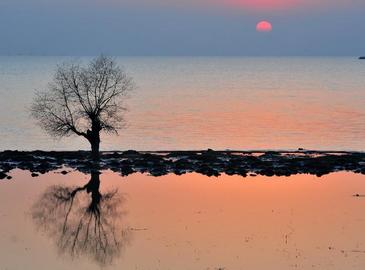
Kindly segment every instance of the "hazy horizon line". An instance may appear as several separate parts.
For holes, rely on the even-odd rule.
[[[114,57],[173,57],[360,57],[365,55],[365,51],[363,55],[355,55],[345,54],[341,55],[333,54],[335,55],[329,54],[287,54],[281,54],[255,55],[251,55],[239,54],[235,55],[225,54],[185,54],[134,54],[129,55],[127,54],[110,54],[101,52],[103,53],[89,55],[75,54],[20,54],[22,53],[16,54],[0,54],[0,57],[15,57],[19,56],[24,57],[94,57],[100,55],[106,55]]]

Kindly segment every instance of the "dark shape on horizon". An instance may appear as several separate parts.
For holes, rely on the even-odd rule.
[[[101,266],[110,265],[114,259],[120,255],[123,247],[130,242],[131,230],[118,228],[119,222],[124,213],[120,209],[124,199],[119,195],[117,190],[103,194],[100,191],[100,183],[99,172],[96,171],[91,173],[91,179],[86,185],[79,187],[70,187],[58,185],[49,187],[32,207],[32,218],[39,229],[45,232],[51,238],[55,241],[57,247],[61,254],[67,254],[74,258],[80,256],[86,256],[91,258]]]
[[[360,55],[359,60],[365,60],[365,56],[361,56]]]
[[[135,87],[132,80],[117,64],[113,59],[105,56],[99,56],[90,62],[87,67],[83,67],[79,64],[75,63],[66,63],[58,67],[52,83],[49,84],[48,89],[36,93],[31,109],[31,114],[45,131],[52,136],[58,137],[70,136],[72,133],[85,138],[90,142],[93,159],[98,159],[99,155],[100,139],[100,132],[115,133],[124,126],[123,115],[125,109],[122,103],[125,95]]]
[[[1,171],[0,172],[0,179],[6,179],[8,176],[5,172]]]
[[[268,176],[288,176],[296,174],[311,174],[319,177],[333,172],[346,171],[365,174],[365,153],[359,152],[333,152],[304,150],[287,152],[263,151],[252,152],[244,151],[218,151],[208,150],[206,151],[170,151],[148,152],[127,151],[121,152],[101,152],[100,163],[91,161],[87,152],[83,151],[65,152],[50,152],[36,151],[30,152],[8,151],[0,152],[0,173],[5,177],[15,168],[29,171],[33,173],[42,174],[56,170],[60,172],[66,167],[82,172],[87,173],[96,168],[100,170],[110,170],[124,176],[136,173],[147,173],[156,177],[173,173],[177,175],[196,172],[204,175],[217,177],[222,174],[246,176],[252,174]]]

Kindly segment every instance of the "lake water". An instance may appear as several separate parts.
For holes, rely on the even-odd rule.
[[[365,219],[364,215],[365,197],[356,197],[352,195],[365,193],[365,176],[346,172],[335,173],[318,178],[310,175],[298,175],[289,177],[244,177],[223,175],[218,178],[211,178],[196,174],[187,174],[182,176],[170,175],[157,178],[139,174],[122,177],[116,173],[104,172],[100,175],[87,175],[75,171],[65,175],[53,172],[32,179],[29,172],[17,170],[12,172],[13,179],[0,181],[0,270],[29,269],[98,269],[183,270],[296,269],[365,269]],[[88,183],[96,184],[88,190],[80,190]],[[78,189],[74,196],[71,200],[71,194]],[[102,196],[98,202],[98,193]]]
[[[157,270],[322,269],[364,269],[365,261],[364,207],[365,203],[365,175],[347,172],[336,172],[319,178],[311,175],[298,174],[287,177],[270,177],[249,175],[248,177],[222,175],[217,178],[191,173],[180,176],[169,174],[158,178],[137,173],[125,177],[110,171],[87,174],[67,169],[70,173],[49,172],[33,178],[30,172],[16,169],[8,173],[13,179],[0,180],[0,270],[31,269],[122,269]],[[350,58],[140,58],[116,58],[133,77],[138,87],[126,101],[129,111],[126,115],[128,126],[118,137],[103,136],[102,150],[134,149],[139,150],[228,149],[244,150],[253,149],[274,149],[365,150],[365,62]],[[0,57],[0,149],[35,150],[67,150],[88,149],[88,145],[80,138],[72,137],[56,142],[44,134],[29,117],[28,109],[35,89],[45,88],[58,64],[71,59],[63,57]]]
[[[129,111],[126,115],[128,125],[126,129],[122,130],[119,137],[103,137],[102,150],[126,149],[147,150],[205,149],[296,149],[300,147],[308,149],[329,150],[364,150],[365,138],[365,61],[360,61],[355,58],[216,58],[151,58],[116,58],[134,78],[138,87],[126,101]],[[29,117],[28,109],[35,89],[44,89],[51,78],[57,65],[69,59],[64,57],[0,57],[0,149],[35,150],[64,150],[88,149],[88,144],[79,138],[72,137],[59,141],[55,141],[44,134]]]

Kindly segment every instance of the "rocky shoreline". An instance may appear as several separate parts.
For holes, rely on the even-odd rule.
[[[269,151],[214,151],[210,149],[202,151],[174,151],[140,152],[131,150],[122,152],[102,152],[99,163],[91,160],[89,152],[85,151],[63,152],[54,152],[34,151],[30,152],[14,151],[6,151],[0,152],[0,179],[11,179],[11,170],[18,169],[30,171],[33,177],[60,169],[63,174],[69,173],[63,168],[68,168],[87,173],[94,170],[111,170],[125,176],[135,173],[146,173],[152,176],[160,176],[172,173],[178,175],[194,172],[209,176],[217,176],[221,174],[246,176],[251,175],[280,176],[288,176],[296,174],[311,174],[319,177],[332,172],[347,171],[365,174],[365,153],[357,152],[338,152],[304,151],[283,152]]]

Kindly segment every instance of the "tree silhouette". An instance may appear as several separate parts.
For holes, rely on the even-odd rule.
[[[117,190],[103,194],[100,193],[100,185],[99,172],[92,172],[90,181],[85,185],[80,187],[52,186],[46,190],[32,208],[32,216],[35,224],[55,241],[57,247],[61,254],[68,254],[72,257],[81,256],[89,256],[101,266],[107,265],[112,263],[115,257],[119,256],[124,246],[130,242],[130,230],[117,227],[120,225],[119,221],[125,213],[121,211],[121,206],[123,202],[123,197],[119,195]]]
[[[119,129],[123,127],[123,113],[125,109],[122,103],[126,94],[134,88],[132,80],[116,63],[113,59],[105,56],[99,56],[90,62],[87,67],[83,67],[79,64],[75,63],[67,63],[59,66],[56,72],[52,83],[50,83],[48,89],[44,91],[37,92],[31,108],[31,114],[45,131],[52,136],[57,137],[67,136],[74,134],[81,136],[87,139],[91,145],[92,156],[95,160],[99,157],[100,137],[100,132],[104,131],[108,133],[117,133]]]

